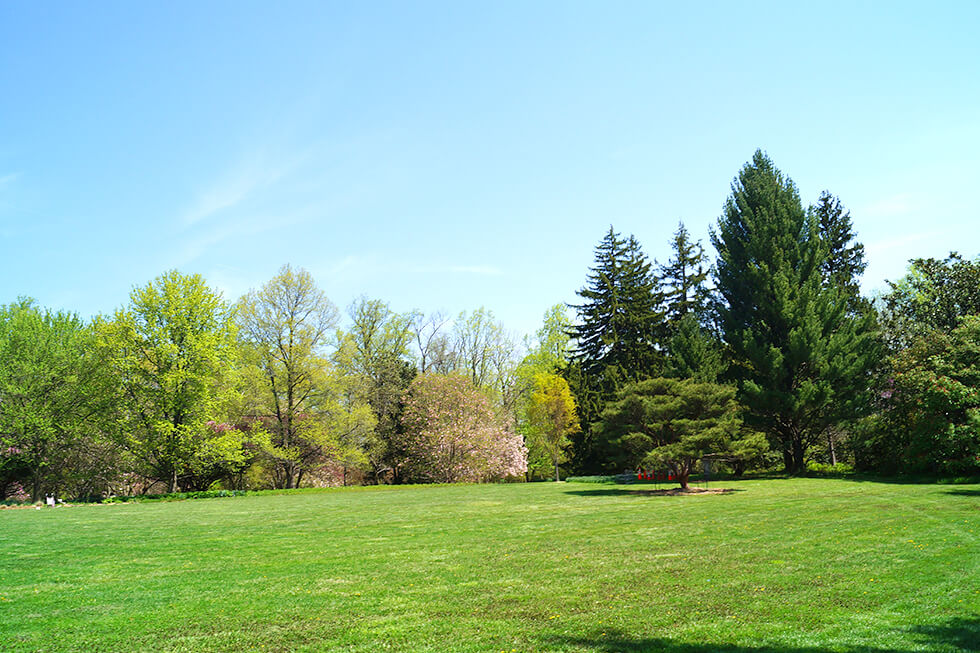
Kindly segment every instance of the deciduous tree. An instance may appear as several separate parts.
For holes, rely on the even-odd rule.
[[[556,481],[560,481],[559,464],[564,456],[564,450],[570,443],[567,437],[580,429],[574,400],[566,380],[555,373],[538,373],[534,381],[534,389],[530,397],[527,412],[532,434],[531,447],[540,447],[552,462]]]
[[[328,423],[341,408],[335,405],[340,381],[327,356],[337,322],[337,310],[306,270],[295,271],[287,265],[281,268],[276,276],[258,290],[252,290],[239,301],[237,317],[241,338],[250,354],[260,388],[253,414],[269,430],[274,487],[287,488],[298,487],[306,473],[323,462],[325,456],[336,452],[339,445],[337,435]]]
[[[97,327],[101,338],[102,354],[117,378],[120,390],[115,437],[133,456],[146,476],[166,483],[169,490],[203,489],[246,459],[242,433],[236,429],[214,430],[213,423],[223,422],[230,398],[224,395],[232,388],[228,378],[238,367],[235,329],[230,311],[219,293],[209,288],[201,276],[170,271],[131,293],[129,306],[116,312],[112,320],[99,320]]]
[[[25,475],[34,501],[40,500],[43,491],[53,491],[58,483],[71,473],[84,442],[97,432],[94,419],[101,396],[102,368],[93,351],[91,330],[74,314],[40,309],[32,300],[24,299],[0,309],[0,453],[0,481],[4,481],[4,471]]]
[[[441,375],[429,373],[415,377],[406,395],[404,412],[402,416],[406,457],[403,465],[406,478],[427,482],[479,482],[521,476],[527,471],[526,451],[521,438],[507,426],[505,419],[484,392],[475,386],[469,377],[461,375]]]

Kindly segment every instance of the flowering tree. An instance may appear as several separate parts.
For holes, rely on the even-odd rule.
[[[482,482],[523,475],[527,469],[527,451],[520,436],[505,424],[486,395],[475,387],[471,379],[460,375],[443,375],[428,373],[417,376],[406,394],[402,425],[406,456],[403,466],[404,478],[425,482]]]

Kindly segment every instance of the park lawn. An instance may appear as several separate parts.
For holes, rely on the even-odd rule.
[[[980,651],[980,486],[912,485],[820,479],[721,482],[737,491],[723,495],[653,496],[647,486],[564,483],[359,488],[178,502],[84,506],[0,511],[0,651],[549,651],[784,652]]]

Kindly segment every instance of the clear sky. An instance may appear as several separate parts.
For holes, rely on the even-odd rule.
[[[201,273],[230,299],[268,280],[284,262],[310,270],[331,299],[342,308],[360,294],[389,301],[395,309],[456,312],[486,305],[516,333],[534,331],[548,305],[574,300],[607,226],[636,235],[650,256],[664,261],[679,219],[706,242],[737,171],[761,147],[798,185],[806,203],[828,188],[848,206],[870,262],[864,286],[869,292],[902,275],[909,257],[980,254],[980,3],[518,2],[34,2],[0,2],[0,302],[31,295],[44,305],[93,315],[125,304],[129,291],[171,268]]]

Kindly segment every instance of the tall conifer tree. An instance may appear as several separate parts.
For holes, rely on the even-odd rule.
[[[852,414],[859,404],[854,400],[875,355],[875,345],[868,318],[847,311],[846,291],[838,284],[824,283],[823,270],[828,254],[812,212],[804,211],[795,184],[783,175],[763,152],[758,150],[732,183],[732,193],[711,239],[718,253],[716,285],[724,301],[718,312],[723,335],[732,355],[731,373],[739,383],[739,397],[749,410],[746,421],[767,433],[775,448],[782,450],[787,471],[798,472],[803,468],[807,449],[831,424]]]
[[[824,191],[816,204],[810,210],[816,223],[820,239],[826,251],[826,257],[821,266],[824,284],[828,286],[836,287],[847,296],[852,308],[856,310],[867,308],[867,302],[860,297],[859,279],[868,265],[864,258],[864,246],[855,240],[850,212],[845,210],[840,200],[828,191]]]
[[[672,239],[673,254],[666,264],[658,265],[657,278],[663,299],[667,322],[671,333],[675,333],[681,320],[688,314],[693,314],[701,324],[706,320],[709,306],[710,292],[706,282],[709,274],[706,255],[700,241],[693,241],[682,221]]]
[[[583,431],[572,438],[571,459],[573,467],[580,472],[597,470],[603,465],[593,445],[590,424],[598,419],[605,402],[627,383],[658,375],[662,366],[662,356],[659,345],[664,335],[663,326],[664,318],[649,261],[634,237],[623,238],[611,227],[596,249],[595,264],[588,275],[586,287],[577,293],[585,302],[575,307],[578,318],[570,333],[575,342],[570,364],[566,375],[578,402]]]

